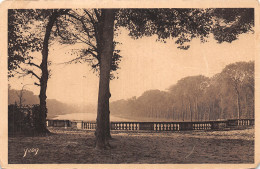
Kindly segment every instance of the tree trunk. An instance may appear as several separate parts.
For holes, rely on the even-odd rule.
[[[49,133],[49,132],[46,126],[47,109],[46,104],[46,98],[47,98],[46,94],[48,78],[48,45],[51,32],[53,26],[56,19],[57,19],[58,15],[57,11],[54,11],[50,17],[47,25],[44,39],[42,53],[42,62],[40,66],[41,68],[42,74],[40,80],[40,93],[39,97],[40,101],[40,112],[38,124],[36,127],[37,131],[40,133]]]
[[[183,97],[182,99],[182,121],[184,121],[184,114],[183,101]]]
[[[243,118],[250,118],[248,111],[248,95],[246,91],[245,96],[246,94],[245,99],[245,116],[247,116]]]
[[[192,113],[191,102],[189,98],[189,105],[190,115],[190,119],[192,122]]]
[[[113,47],[114,25],[114,10],[112,9],[102,9],[102,17],[104,17],[103,38],[103,46],[100,52],[101,61],[100,64],[100,79],[99,84],[98,103],[97,118],[96,123],[97,121],[96,136],[96,148],[99,149],[104,149],[106,146],[108,142],[107,135],[106,136],[107,131],[107,127],[109,122],[109,102],[110,94],[109,90],[110,72],[112,60],[113,52]]]
[[[112,138],[110,132],[110,112],[109,103],[109,99],[108,100],[107,98],[106,105],[107,109],[106,112],[107,110],[106,117],[106,123],[105,121],[106,125],[106,130],[105,128],[106,132],[105,135],[108,140]],[[111,97],[111,94],[109,90],[109,98]]]
[[[240,94],[237,88],[236,87],[237,101],[237,105],[238,113],[237,111],[238,115],[237,116],[239,120],[241,115],[241,111],[240,98]]]

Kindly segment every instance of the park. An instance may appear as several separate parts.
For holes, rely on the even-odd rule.
[[[98,164],[192,164],[216,163],[231,164],[254,163],[255,123],[255,79],[254,8],[156,8],[90,9],[80,8],[76,9],[8,9],[8,164]]]

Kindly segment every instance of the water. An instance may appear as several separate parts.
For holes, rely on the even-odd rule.
[[[70,114],[58,115],[55,117],[50,119],[65,120],[71,120],[88,121],[96,121],[97,114],[95,113],[74,113]],[[125,118],[122,118],[111,115],[110,116],[110,121],[134,121],[129,119]]]

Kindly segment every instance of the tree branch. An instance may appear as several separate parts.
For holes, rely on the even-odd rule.
[[[78,35],[72,33],[72,37],[73,36],[82,42],[90,46],[96,50],[97,50],[96,46],[95,46],[88,40],[82,37],[81,37]],[[83,40],[82,41],[82,39],[83,39]]]
[[[99,14],[97,9],[94,9],[95,14],[98,20],[100,20],[100,14]]]
[[[34,85],[39,86],[41,85],[39,84],[35,82],[34,81]]]
[[[90,20],[93,25],[94,27],[96,23],[93,17],[94,16],[90,16],[92,15],[85,9],[84,8],[84,12],[89,16]]]
[[[40,79],[41,78],[32,71],[33,70],[28,70],[27,73],[28,75],[31,74],[37,78],[39,81]]]
[[[93,38],[93,35],[90,35],[90,31],[86,26],[83,20],[84,19],[81,19],[69,13],[67,13],[67,15],[81,22],[82,25],[84,30],[90,38]]]
[[[18,74],[19,74],[23,75],[19,77],[23,77],[30,74],[35,77],[40,81],[40,77],[31,70],[23,69],[21,68],[22,71],[26,73],[20,73],[22,72],[14,71]]]
[[[24,63],[30,65],[30,66],[34,66],[40,69],[42,68],[38,65],[30,61],[28,63]]]
[[[57,21],[57,19],[55,23],[58,35],[64,40],[68,40],[64,37],[63,37],[61,33],[58,25]]]
[[[79,57],[78,57],[69,61],[61,63],[57,64],[59,65],[64,64],[70,64],[74,62],[83,58],[84,57],[86,56],[81,56]],[[94,59],[84,59],[87,61],[91,61]]]

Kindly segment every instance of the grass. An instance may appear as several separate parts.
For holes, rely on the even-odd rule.
[[[100,151],[94,149],[95,140],[93,131],[74,130],[67,130],[60,128],[49,128],[53,134],[45,137],[9,137],[8,152],[8,160],[9,164],[26,164],[31,163],[38,164],[65,163],[79,163],[83,164],[92,163],[133,163],[137,164],[144,163],[159,163],[180,164],[195,163],[199,164],[206,163],[254,163],[254,129],[250,129],[229,131],[212,131],[206,132],[202,131],[192,132],[140,132],[119,132],[113,131],[112,134],[113,139],[110,141],[111,149]],[[28,152],[23,158],[25,148],[31,149],[34,148],[39,150],[36,156],[34,152]]]

